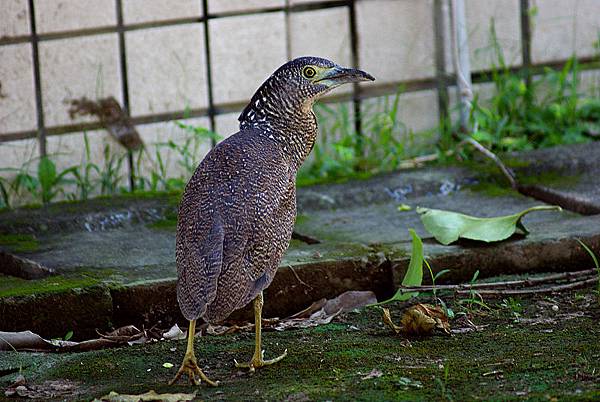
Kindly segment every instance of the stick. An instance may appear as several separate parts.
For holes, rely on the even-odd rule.
[[[482,145],[477,141],[471,137],[466,137],[464,140],[472,145],[485,156],[493,161],[499,168],[503,174],[507,179],[513,189],[517,189],[518,185],[514,174],[502,161],[497,155],[492,152]]]
[[[441,290],[456,290],[458,291],[474,289],[497,288],[503,288],[513,286],[531,286],[534,284],[540,284],[565,279],[577,278],[592,275],[597,271],[594,267],[593,269],[584,270],[571,272],[567,272],[549,275],[541,278],[528,278],[524,280],[520,280],[488,283],[462,284],[438,285],[411,286],[409,287],[401,286],[398,288],[404,292],[411,292]]]
[[[511,295],[522,295],[529,294],[550,293],[565,290],[580,288],[598,282],[598,278],[595,277],[575,282],[542,288],[526,289],[490,289],[478,291],[477,293],[482,296]],[[461,290],[457,290],[456,294],[469,294],[471,291]]]

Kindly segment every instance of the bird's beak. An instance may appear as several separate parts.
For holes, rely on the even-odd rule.
[[[347,83],[366,81],[373,81],[376,79],[369,74],[361,70],[352,68],[345,68],[337,66],[325,71],[322,76],[316,82],[332,87],[341,85]]]

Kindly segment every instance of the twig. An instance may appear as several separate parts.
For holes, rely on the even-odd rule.
[[[299,233],[293,230],[292,235],[292,239],[298,240],[310,245],[314,244],[318,244],[322,242],[321,241],[315,238],[305,235]]]
[[[523,289],[491,289],[481,290],[477,292],[480,296],[513,295],[522,295],[529,294],[550,293],[564,290],[580,288],[598,282],[599,278],[596,277],[570,283],[547,287],[529,289],[531,288]],[[471,291],[463,290],[457,290],[456,294],[469,294]]]
[[[313,287],[309,285],[300,279],[300,278],[292,266],[288,264],[288,267],[291,271],[298,281],[298,282],[307,287],[310,289],[313,289]]]
[[[464,140],[472,145],[485,156],[493,161],[499,168],[503,174],[507,179],[510,183],[511,187],[514,189],[518,189],[518,184],[515,177],[514,173],[506,166],[498,156],[489,150],[477,141],[471,137],[466,137]]]
[[[539,284],[568,279],[577,278],[593,275],[596,273],[596,268],[592,269],[554,274],[539,278],[528,278],[524,280],[507,281],[499,282],[481,283],[469,284],[471,283],[463,284],[437,285],[412,286],[408,287],[401,286],[398,288],[404,292],[412,292],[442,290],[469,291],[473,289],[481,289],[492,288],[492,289],[521,286],[532,286],[535,284]]]

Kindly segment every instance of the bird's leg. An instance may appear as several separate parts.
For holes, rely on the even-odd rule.
[[[212,386],[217,386],[219,381],[215,382],[207,378],[207,377],[199,367],[194,353],[194,339],[196,320],[191,320],[189,326],[187,346],[186,352],[182,364],[174,378],[170,381],[169,385],[173,385],[183,374],[187,374],[190,380],[193,384],[198,385],[203,381]],[[197,374],[199,378],[195,378]]]
[[[257,368],[273,364],[283,359],[287,354],[287,348],[282,355],[270,360],[263,360],[264,352],[262,349],[261,334],[262,320],[263,294],[261,291],[253,301],[255,320],[255,351],[250,363],[239,363],[234,360],[236,367],[241,368],[248,368],[252,373]]]

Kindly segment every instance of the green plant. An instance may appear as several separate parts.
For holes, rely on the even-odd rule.
[[[124,161],[127,155],[125,153],[119,154],[112,153],[110,145],[106,144],[103,151],[104,159],[104,167],[99,173],[100,194],[105,195],[112,195],[117,193],[123,178],[121,171]]]
[[[94,180],[94,176],[100,176],[101,172],[100,168],[91,161],[91,154],[89,140],[87,133],[83,132],[84,144],[84,157],[79,168],[74,170],[73,173],[77,187],[77,194],[75,194],[73,198],[84,200],[88,199],[96,187],[96,180]]]
[[[406,158],[423,153],[425,149],[429,150],[428,145],[419,146],[415,140],[416,136],[398,118],[398,113],[402,91],[399,89],[395,94],[363,102],[360,113],[361,131],[357,133],[351,108],[348,103],[330,104],[317,104],[314,109],[319,123],[319,137],[310,157],[299,171],[297,179],[299,186],[325,182],[337,181],[351,177],[360,178],[383,172],[387,172],[397,169]],[[421,137],[427,137],[427,133],[422,133]]]
[[[600,264],[598,259],[594,252],[592,251],[590,247],[585,244],[584,242],[579,239],[576,239],[588,254],[589,254],[593,261],[596,269],[598,273],[597,293],[600,301]]]
[[[521,315],[523,311],[523,308],[520,301],[511,297],[507,298],[509,299],[503,299],[500,305],[502,307],[509,310],[514,317],[516,319],[520,318]]]
[[[424,259],[423,254],[423,246],[422,241],[413,229],[409,229],[412,239],[412,249],[410,263],[402,281],[402,286],[421,286],[423,275],[423,270],[422,268]],[[415,297],[420,293],[416,292],[407,292],[400,288],[394,295],[393,297],[389,299],[376,304],[375,305],[377,306],[393,302],[410,300],[408,299]]]
[[[513,73],[504,58],[503,52],[497,40],[493,19],[490,30],[490,38],[495,55],[495,60],[490,75],[495,91],[490,100],[482,101],[478,95],[473,101],[470,118],[473,138],[494,152],[505,152],[519,150],[524,150],[590,141],[588,134],[592,131],[597,130],[600,124],[600,101],[578,92],[580,68],[576,58],[572,56],[560,71],[545,67],[542,74],[532,79],[527,79],[528,72]]]
[[[448,387],[448,383],[450,371],[450,366],[448,362],[445,362],[444,366],[444,370],[443,379],[436,376],[435,381],[439,388],[440,392],[440,397],[444,400],[453,401],[452,393]]]
[[[467,311],[473,311],[477,308],[483,308],[487,310],[492,310],[484,301],[482,296],[471,286],[469,289],[469,293],[468,297],[458,300],[458,304],[466,308]],[[472,285],[476,284],[480,272],[478,269],[473,275],[469,283]]]

